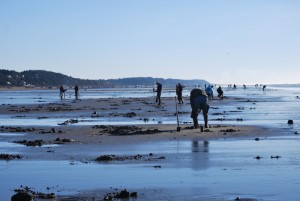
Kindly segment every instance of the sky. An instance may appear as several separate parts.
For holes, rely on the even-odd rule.
[[[106,79],[132,77],[147,77],[189,79],[203,79],[216,84],[273,84],[300,83],[300,0],[294,0],[41,0],[0,0],[0,69],[4,69],[20,71],[27,70],[44,70],[56,72],[77,78],[88,79]]]

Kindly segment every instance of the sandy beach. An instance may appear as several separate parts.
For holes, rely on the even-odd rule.
[[[187,158],[193,157],[193,151],[175,156],[167,152],[159,151],[161,144],[192,142],[192,150],[195,144],[203,148],[203,153],[210,142],[221,140],[228,141],[246,139],[254,143],[272,136],[282,136],[282,129],[258,126],[227,124],[213,124],[209,123],[209,128],[204,128],[203,133],[199,129],[194,129],[191,121],[180,121],[177,126],[174,98],[166,97],[162,99],[162,105],[156,105],[153,98],[116,98],[96,99],[64,100],[53,103],[21,105],[4,104],[0,106],[0,113],[22,120],[28,118],[39,120],[49,120],[62,117],[67,120],[59,122],[56,126],[30,125],[21,126],[1,125],[0,131],[5,134],[5,138],[1,137],[1,141],[23,145],[21,149],[17,147],[8,148],[9,151],[1,154],[11,154],[18,153],[22,158],[9,161],[10,165],[16,161],[26,164],[31,163],[65,161],[70,164],[65,167],[80,164],[106,166],[112,165],[127,169],[131,165],[152,166],[152,171],[156,172],[166,167],[170,167],[180,170],[183,162]],[[230,200],[235,197],[240,200],[256,200],[256,197],[242,197],[238,194],[229,196],[213,197],[205,195],[201,197],[196,190],[190,192],[190,185],[180,187],[181,190],[166,186],[153,186],[138,188],[129,181],[127,186],[111,186],[108,180],[102,182],[102,186],[95,185],[86,189],[78,189],[70,194],[61,190],[48,188],[45,192],[50,193],[55,193],[55,198],[50,200],[103,200],[108,193],[119,192],[123,189],[136,192],[138,196],[129,200]],[[245,100],[233,97],[227,97],[223,100],[210,100],[209,120],[214,118],[214,109],[229,105],[235,105],[248,104],[255,100]],[[83,118],[95,119],[99,118],[110,119],[125,118],[142,122],[138,124],[110,125],[94,124],[89,125],[81,124]],[[185,97],[185,103],[178,105],[179,119],[190,115],[190,105],[187,97]],[[175,123],[151,123],[157,117],[165,117],[170,119]],[[19,184],[14,188],[29,186],[31,182]],[[203,162],[200,157],[196,162],[196,167],[200,167]],[[199,123],[203,125],[203,117],[199,113]],[[32,189],[37,189],[38,183],[33,182]],[[64,184],[57,183],[62,188],[69,188]],[[15,193],[11,190],[6,196],[11,196]],[[261,157],[253,154],[252,159],[256,157]],[[230,120],[230,114],[225,118]],[[181,131],[176,131],[179,126]],[[47,179],[43,185],[47,185]],[[109,184],[104,188],[105,183]],[[190,166],[185,164],[185,168]],[[70,179],[66,176],[65,180]]]

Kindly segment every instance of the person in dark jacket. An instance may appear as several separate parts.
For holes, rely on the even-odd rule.
[[[74,88],[75,92],[75,95],[76,101],[79,97],[79,88],[77,84]]]
[[[176,93],[178,101],[178,104],[183,104],[184,103],[182,98],[183,84],[182,86],[179,82],[176,86]]]
[[[198,88],[194,88],[190,93],[190,102],[192,110],[191,115],[192,120],[193,118],[194,128],[198,128],[199,127],[198,120],[198,113],[202,111],[204,119],[204,127],[207,128],[208,126],[208,116],[209,106],[207,102],[208,102],[208,98],[206,92]]]
[[[157,80],[156,84],[157,86],[156,90],[153,91],[156,92],[157,92],[156,99],[156,104],[157,102],[159,106],[161,103],[161,98],[162,84],[160,84]]]
[[[61,85],[60,88],[60,95],[61,99],[64,99],[65,97],[65,92],[68,90],[64,89],[63,85]]]
[[[223,100],[224,97],[222,88],[221,87],[220,85],[217,90],[218,96],[219,97]]]

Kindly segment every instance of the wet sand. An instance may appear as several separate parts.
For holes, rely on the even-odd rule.
[[[7,134],[5,138],[0,138],[8,142],[29,145],[23,147],[21,153],[19,148],[8,148],[7,154],[18,152],[22,157],[18,162],[32,161],[35,163],[39,161],[72,161],[72,163],[92,163],[98,156],[119,154],[122,159],[113,164],[118,166],[121,172],[123,165],[126,170],[129,163],[147,166],[148,162],[155,159],[159,161],[157,167],[152,169],[160,168],[171,164],[176,166],[178,158],[159,153],[154,147],[140,151],[138,147],[144,148],[147,144],[190,142],[200,142],[204,144],[214,140],[223,139],[249,139],[257,141],[266,137],[283,135],[281,129],[262,127],[219,124],[209,124],[209,127],[202,132],[198,129],[193,129],[191,122],[180,122],[180,132],[177,131],[175,104],[174,98],[163,98],[161,106],[156,105],[153,98],[109,98],[103,99],[63,100],[57,103],[24,105],[0,105],[0,114],[6,114],[15,118],[23,119],[30,118],[38,120],[43,119],[61,118],[68,119],[55,126],[11,126],[1,125],[0,131]],[[168,186],[158,187],[140,188],[132,187],[143,196],[130,199],[141,200],[161,199],[168,200],[207,200],[211,198],[199,196],[197,190],[185,189],[178,193]],[[65,196],[66,193],[54,192],[57,196],[56,200],[94,200],[95,194],[98,201],[107,193],[115,191],[108,186],[106,188],[94,186],[87,190],[78,190],[81,194]],[[139,120],[144,123],[133,125],[104,125],[100,123],[95,125],[82,125],[77,120],[83,118],[105,118],[109,119],[120,118]],[[209,114],[212,119],[213,108],[221,107],[225,105],[232,105],[242,99],[226,98],[222,100],[214,100],[210,102],[211,108]],[[178,105],[179,116],[189,116],[191,111],[187,99],[183,105]],[[175,123],[165,124],[152,124],[150,120],[160,117],[171,119]],[[127,159],[141,154],[141,160]],[[199,114],[199,124],[203,121],[201,114]],[[8,135],[22,132],[26,135]],[[123,188],[130,188],[132,182],[128,182],[128,186]],[[204,161],[196,160],[199,165]],[[33,145],[29,143],[41,143]],[[185,157],[193,157],[189,154]],[[181,168],[179,164],[178,171]],[[161,156],[162,160],[158,160]],[[43,182],[47,185],[47,181]],[[28,185],[23,183],[21,185]]]

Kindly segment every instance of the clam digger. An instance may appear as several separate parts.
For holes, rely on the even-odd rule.
[[[191,115],[192,120],[193,118],[194,128],[199,128],[198,119],[198,113],[202,111],[202,112],[204,119],[204,127],[207,128],[208,126],[208,116],[209,106],[207,102],[208,102],[208,97],[204,90],[198,89],[200,88],[194,88],[190,93],[190,102],[192,110]]]

